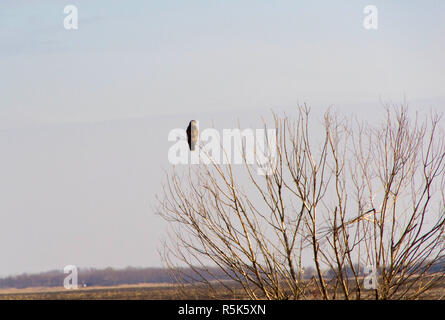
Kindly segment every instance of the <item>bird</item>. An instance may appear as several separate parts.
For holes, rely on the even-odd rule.
[[[190,150],[194,152],[195,148],[198,138],[198,124],[196,120],[191,120],[188,126],[186,131],[187,135],[187,139]]]

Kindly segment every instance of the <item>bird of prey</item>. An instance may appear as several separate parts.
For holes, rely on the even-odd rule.
[[[195,148],[198,138],[198,126],[197,121],[193,120],[191,120],[188,126],[186,131],[187,135],[187,139],[190,150],[194,152]]]

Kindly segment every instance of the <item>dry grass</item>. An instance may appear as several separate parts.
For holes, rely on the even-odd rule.
[[[60,299],[65,300],[91,300],[126,299],[138,300],[151,299],[173,299],[177,298],[178,290],[176,286],[168,284],[141,284],[139,285],[126,285],[110,287],[93,287],[81,288],[73,290],[68,290],[62,287],[56,287],[17,289],[10,289],[0,290],[0,300],[56,300]]]
[[[228,295],[222,292],[217,292],[216,295],[211,295],[208,290],[201,288],[187,288],[188,297],[183,296],[179,286],[168,284],[141,284],[139,285],[125,285],[113,287],[98,287],[80,288],[76,290],[67,290],[62,287],[48,288],[7,289],[0,290],[0,300],[156,300],[160,299],[164,300],[179,299],[221,299],[225,300],[236,299],[248,299],[246,295],[240,290],[236,290],[236,294],[232,295]],[[445,281],[438,286],[428,291],[428,293],[422,299],[435,300],[441,300],[445,299]],[[306,299],[319,299],[322,297],[313,290],[309,290],[310,294]],[[364,298],[368,298],[372,299],[372,291],[365,292]]]

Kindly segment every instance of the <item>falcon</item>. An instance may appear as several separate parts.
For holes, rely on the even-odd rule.
[[[195,148],[198,138],[198,125],[197,121],[193,120],[191,120],[188,126],[186,131],[187,135],[187,139],[190,150],[194,152]]]

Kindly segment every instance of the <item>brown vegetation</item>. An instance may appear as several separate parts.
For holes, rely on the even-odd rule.
[[[233,294],[228,295],[226,289],[222,288],[210,291],[206,287],[198,286],[188,286],[189,294],[185,297],[181,287],[177,285],[157,284],[142,284],[138,285],[82,288],[75,290],[67,290],[61,287],[49,288],[37,288],[0,290],[0,300],[105,300],[155,300],[159,299],[163,300],[178,299],[193,299],[206,300],[210,299],[237,300],[249,299],[242,288],[233,284]],[[445,281],[434,287],[421,297],[422,299],[437,300],[441,300],[445,299]],[[308,289],[308,299],[312,299],[316,300],[322,298],[318,292],[317,287],[313,286]],[[364,299],[373,299],[373,291],[366,291],[362,294]]]

